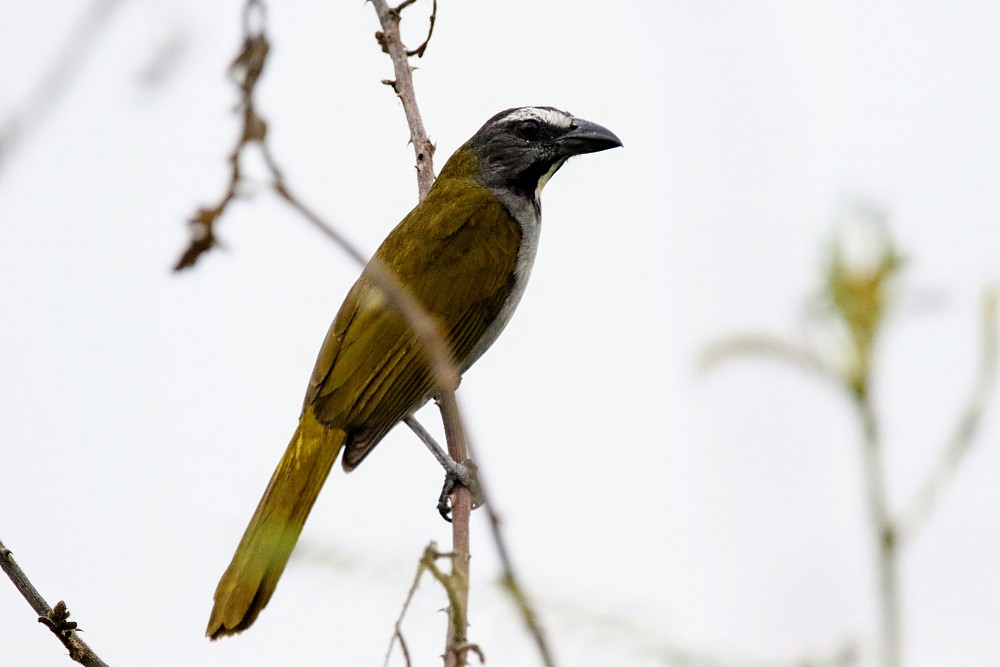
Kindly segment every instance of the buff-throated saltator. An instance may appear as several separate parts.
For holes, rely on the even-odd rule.
[[[387,237],[374,255],[436,320],[445,334],[458,370],[463,373],[487,350],[508,322],[523,293],[535,257],[540,231],[540,194],[545,184],[569,157],[622,146],[620,140],[608,129],[551,107],[521,107],[498,113],[450,157],[426,196]],[[436,393],[426,359],[407,323],[382,294],[366,268],[347,295],[324,340],[308,386],[299,424],[216,590],[207,635],[213,638],[240,632],[252,624],[273,593],[323,483],[342,448],[344,471],[353,470],[394,425],[417,410]]]

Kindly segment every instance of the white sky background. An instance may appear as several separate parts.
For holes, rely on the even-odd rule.
[[[669,648],[775,661],[831,651],[850,638],[874,638],[873,556],[862,498],[857,427],[843,398],[801,374],[765,362],[740,362],[704,379],[695,372],[699,350],[720,335],[751,329],[796,335],[833,219],[851,197],[861,194],[885,204],[908,262],[905,285],[918,295],[905,298],[880,349],[876,396],[885,421],[892,503],[908,499],[947,435],[972,383],[979,289],[996,276],[1000,245],[1000,4],[982,2],[452,2],[442,0],[436,33],[414,79],[425,121],[438,150],[437,167],[496,110],[523,104],[557,105],[615,130],[626,148],[572,160],[545,189],[543,243],[523,305],[498,343],[467,376],[459,394],[517,563],[550,632],[557,656],[565,665],[662,665]],[[186,218],[221,194],[237,120],[231,113],[237,95],[223,74],[238,47],[240,2],[127,2],[59,106],[0,172],[0,448],[0,536],[51,603],[64,598],[102,658],[117,665],[379,665],[418,558],[429,539],[448,545],[450,532],[433,510],[442,475],[414,438],[400,428],[351,476],[333,472],[276,595],[252,630],[214,645],[203,638],[212,592],[290,435],[321,337],[359,268],[267,193],[233,206],[218,231],[226,245],[180,276],[168,271],[187,239]],[[370,253],[416,200],[411,153],[400,105],[380,82],[392,69],[374,42],[375,12],[363,3],[308,2],[270,7],[271,56],[258,96],[276,154],[296,191]],[[1000,650],[998,424],[994,413],[957,484],[903,559],[907,665],[993,665]],[[74,1],[0,2],[0,119],[13,112],[40,77],[81,9]],[[473,521],[472,635],[493,665],[533,664],[534,654],[507,600],[493,584],[498,569],[483,515]],[[0,651],[4,665],[67,665],[67,659],[12,587],[0,582]],[[403,626],[418,665],[435,664],[444,639],[443,595],[428,581]],[[143,85],[140,74],[171,39],[179,49],[161,83]],[[423,39],[425,0],[404,25],[412,45]]]

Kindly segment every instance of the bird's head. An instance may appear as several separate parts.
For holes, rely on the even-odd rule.
[[[474,178],[490,189],[509,190],[535,199],[548,180],[567,159],[575,155],[597,152],[623,145],[618,137],[606,128],[552,107],[519,107],[503,111],[490,118],[455,154],[442,172],[441,177],[456,176],[460,171],[462,176]]]

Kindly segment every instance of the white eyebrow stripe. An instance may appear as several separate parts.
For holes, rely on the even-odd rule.
[[[536,120],[544,124],[561,128],[569,128],[572,124],[573,117],[569,114],[565,112],[553,109],[537,107],[524,107],[515,110],[508,114],[506,120],[517,121],[532,119]]]

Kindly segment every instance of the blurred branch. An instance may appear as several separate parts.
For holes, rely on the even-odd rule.
[[[666,665],[673,667],[854,667],[862,665],[857,647],[849,643],[835,649],[828,655],[817,655],[806,657],[800,657],[783,660],[759,660],[723,657],[700,651],[669,647],[653,648],[646,651]]]
[[[753,357],[770,358],[785,362],[838,384],[842,383],[841,376],[816,354],[807,349],[766,334],[744,334],[726,338],[711,344],[700,354],[699,370],[707,374],[723,363],[741,357]]]
[[[839,372],[807,350],[766,336],[737,337],[711,347],[705,356],[704,367],[736,355],[769,355],[820,375],[845,389],[852,398],[861,422],[865,497],[875,547],[878,586],[877,603],[880,621],[880,653],[882,667],[898,667],[901,663],[902,629],[899,575],[899,541],[896,526],[888,504],[887,484],[879,425],[871,398],[872,359],[892,295],[889,286],[903,263],[886,226],[887,215],[880,207],[865,202],[856,202],[839,222],[826,269],[824,292],[826,310],[832,318],[831,326],[842,327],[848,332],[843,351],[848,362]]]
[[[501,582],[504,588],[514,601],[525,625],[531,635],[544,667],[554,667],[555,663],[546,638],[546,634],[542,626],[531,602],[514,569],[513,563],[502,532],[502,524],[493,503],[486,502],[485,507],[489,519],[492,536],[501,562],[502,572]],[[483,494],[484,498],[489,498],[484,487]]]
[[[176,27],[166,36],[152,52],[136,73],[137,82],[142,86],[148,88],[154,88],[163,84],[175,73],[189,47],[189,36],[182,28]]]
[[[193,266],[203,254],[217,245],[215,226],[231,202],[237,197],[242,178],[241,158],[244,148],[253,144],[260,145],[267,156],[267,124],[257,112],[254,97],[255,89],[265,66],[270,47],[266,32],[266,8],[261,0],[247,0],[243,13],[243,43],[240,52],[230,66],[229,72],[241,93],[238,109],[242,117],[242,127],[237,141],[228,159],[230,167],[230,178],[222,197],[213,205],[201,207],[190,221],[191,241],[173,268],[179,271]],[[273,161],[269,161],[269,166],[273,168]]]
[[[890,286],[903,263],[887,227],[887,214],[882,208],[870,202],[855,203],[838,225],[838,231],[832,243],[826,277],[825,290],[831,312],[850,334],[847,348],[851,362],[841,380],[852,395],[862,429],[862,459],[866,502],[876,554],[877,596],[880,624],[879,642],[881,667],[899,667],[902,663],[902,626],[899,572],[899,541],[895,522],[889,506],[883,447],[879,425],[872,399],[871,391],[876,343],[883,328],[891,299]]]
[[[77,623],[69,620],[70,614],[64,601],[59,601],[54,608],[50,607],[12,557],[12,553],[0,540],[0,567],[7,575],[38,616],[38,621],[47,627],[58,637],[69,653],[69,657],[76,662],[89,667],[108,667],[78,635]]]
[[[114,12],[124,4],[124,0],[93,0],[77,21],[46,71],[29,94],[25,103],[0,124],[0,172],[16,151],[46,119],[59,102],[81,70],[89,57],[96,47],[109,24]]]
[[[908,507],[902,512],[898,524],[898,539],[906,544],[914,538],[930,516],[943,495],[954,481],[958,471],[972,447],[986,411],[995,391],[998,361],[998,295],[996,287],[986,290],[983,299],[981,321],[981,340],[976,379],[969,399],[950,438]]]
[[[677,644],[664,637],[664,632],[640,625],[630,618],[601,612],[564,601],[547,604],[563,621],[572,626],[572,631],[602,646],[621,645],[619,664],[632,664],[641,660],[631,660],[628,656],[642,656],[642,665],[652,661],[670,667],[858,667],[869,662],[863,660],[862,650],[855,642],[843,641],[824,649],[817,649],[795,657],[765,659],[728,654]]]
[[[880,650],[882,667],[898,667],[901,663],[901,643],[902,631],[900,597],[897,532],[888,507],[887,488],[878,422],[866,386],[865,390],[858,394],[855,401],[863,431],[863,467],[868,512],[876,544],[877,560],[878,602],[881,633],[881,643]]]

